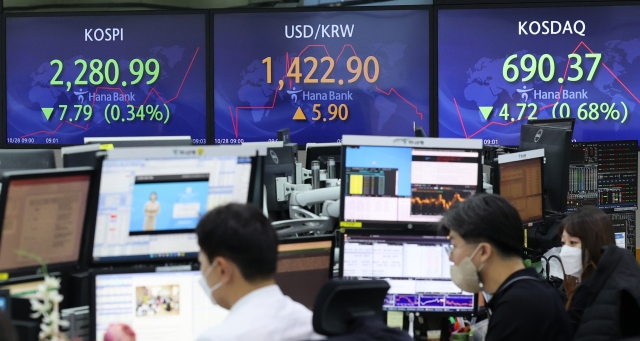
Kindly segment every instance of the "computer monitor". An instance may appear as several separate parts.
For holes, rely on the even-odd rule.
[[[296,165],[295,150],[290,146],[284,146],[275,148],[267,148],[267,156],[265,157],[264,176],[264,182],[266,190],[267,210],[276,217],[283,212],[288,212],[289,204],[288,200],[278,201],[277,196],[277,191],[276,178],[287,178],[289,183],[295,184]]]
[[[289,128],[286,128],[278,130],[277,135],[278,136],[277,141],[283,142],[285,145],[291,142],[291,135],[290,130]]]
[[[276,282],[285,295],[313,310],[316,297],[320,289],[325,282],[332,277],[333,261],[333,241],[336,238],[332,235],[320,236],[290,238],[280,240],[278,248],[278,258],[277,271],[275,277]]]
[[[636,253],[636,209],[623,210],[613,209],[603,209],[603,210],[612,222],[615,235],[615,242],[618,247],[628,249],[635,257]]]
[[[413,136],[412,122],[418,122],[428,130],[431,114],[430,102],[431,56],[430,32],[431,10],[428,6],[385,6],[378,8],[361,8],[344,11],[297,8],[290,11],[284,8],[268,13],[260,9],[245,9],[240,12],[214,11],[211,16],[211,95],[214,143],[223,144],[276,139],[276,132],[284,128],[290,129],[290,140],[303,146],[310,142],[339,142],[345,134],[388,136]],[[328,32],[339,27],[348,31],[346,36]],[[303,78],[290,77],[297,66],[298,64]],[[240,43],[252,48],[236,54]],[[311,73],[313,60],[317,60],[318,69]],[[297,23],[285,26],[289,31],[282,34],[283,23]],[[334,64],[330,71],[327,63],[330,59]],[[357,69],[361,71],[355,75],[348,71]],[[298,27],[303,34],[293,33]],[[234,33],[227,32],[231,26]]]
[[[97,144],[90,144],[88,145],[84,145],[65,147],[61,148],[61,153],[63,165],[64,168],[75,167],[88,167],[99,168],[101,161],[106,155],[106,151],[101,149],[101,146]]]
[[[124,323],[130,326],[135,331],[137,340],[155,340],[159,341],[194,340],[207,329],[222,323],[228,314],[227,310],[211,303],[205,292],[197,282],[202,276],[200,271],[162,271],[154,272],[154,269],[93,272],[91,293],[93,299],[91,313],[91,340],[103,341],[105,333],[111,324]]]
[[[0,151],[0,172],[26,170],[49,169],[56,168],[55,155],[53,150],[43,149],[23,150],[25,149],[17,150],[10,150],[4,149]]]
[[[556,119],[540,119],[528,120],[526,124],[530,125],[545,126],[549,126],[564,129],[573,131],[575,124],[575,118],[558,118]]]
[[[609,141],[572,143],[570,156],[569,177],[569,185],[567,203],[567,210],[572,211],[586,205],[592,205],[602,209],[629,209],[636,208],[638,204],[638,193],[637,189],[638,179],[638,140],[627,140],[625,141]]]
[[[340,277],[345,279],[362,280],[382,279],[388,281],[391,287],[384,302],[383,310],[390,311],[435,312],[460,313],[474,313],[477,307],[475,294],[462,291],[451,280],[450,268],[451,264],[446,248],[451,243],[446,236],[430,236],[408,231],[385,231],[352,229],[340,235]]]
[[[494,193],[499,194],[509,201],[518,211],[522,220],[525,224],[543,220],[544,216],[543,176],[544,154],[544,149],[540,149],[531,151],[499,155],[498,160],[499,167],[498,171],[499,177],[499,185],[497,189],[494,186]]]
[[[195,259],[199,250],[194,229],[203,215],[213,208],[233,202],[242,203],[251,202],[261,207],[261,202],[255,202],[254,191],[262,187],[260,174],[255,149],[237,146],[233,147],[203,147],[179,149],[153,148],[123,148],[111,150],[102,165],[100,187],[92,255],[94,263],[176,260],[181,259]]]
[[[11,316],[12,311],[11,310],[11,297],[10,290],[6,289],[0,289],[0,310],[8,316]]]
[[[92,168],[68,168],[70,169],[15,172],[4,173],[5,177],[2,184],[2,192],[0,196],[0,217],[2,217],[2,233],[0,239],[0,272],[25,272],[34,271],[40,267],[39,261],[20,253],[25,252],[40,257],[51,268],[76,265],[79,261],[84,230],[87,223],[87,216],[93,172]]]
[[[414,133],[415,137],[428,137],[428,136],[424,130],[421,126],[415,125],[415,122],[414,125]]]
[[[440,221],[442,214],[455,204],[482,190],[481,158],[482,140],[390,137],[351,136],[346,134],[343,139],[343,177],[341,183],[341,226],[353,226],[389,227],[393,225],[409,227],[415,224],[431,224]]]
[[[561,129],[549,126],[521,125],[520,146],[519,151],[526,151],[540,149],[544,149],[545,160],[543,176],[543,183],[545,194],[545,209],[557,212],[566,212],[567,194],[569,186],[569,158],[572,134],[572,130]]]
[[[189,136],[143,136],[139,137],[84,137],[84,144],[106,144],[111,145],[114,147],[142,147],[165,146],[189,146],[194,144],[192,138]]]
[[[342,148],[342,143],[307,143],[306,148],[306,158],[305,169],[311,170],[311,161],[319,161],[321,169],[327,169],[327,162],[329,158],[333,158],[335,162],[336,178],[340,179],[341,174]]]

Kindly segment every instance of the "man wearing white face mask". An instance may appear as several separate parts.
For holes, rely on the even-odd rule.
[[[231,311],[222,325],[213,327],[199,336],[198,341],[257,340],[282,341],[317,340],[323,338],[314,333],[312,325],[312,312],[302,305],[283,295],[274,278],[277,262],[277,236],[269,221],[258,208],[250,205],[231,204],[214,209],[205,215],[196,228],[196,232],[201,250],[199,255],[200,267],[202,274],[201,285],[213,303]]]
[[[476,293],[482,291],[493,296],[486,306],[490,311],[489,325],[485,341],[507,340],[530,341],[562,341],[572,339],[572,334],[569,319],[556,290],[539,277],[534,269],[524,267],[521,257],[524,240],[523,226],[517,210],[502,197],[495,195],[478,194],[471,197],[455,205],[444,214],[441,223],[442,230],[448,233],[451,241],[450,259],[454,264],[451,268],[451,277],[453,282],[464,291]]]

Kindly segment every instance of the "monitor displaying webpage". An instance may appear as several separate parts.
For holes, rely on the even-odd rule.
[[[231,202],[246,203],[248,198],[251,175],[251,158],[234,156],[203,156],[203,157],[179,159],[106,159],[103,164],[93,252],[94,261],[100,262],[116,260],[183,257],[195,257],[199,249],[194,229],[205,213],[217,207]]]
[[[136,341],[160,341],[193,340],[209,328],[221,324],[228,314],[227,310],[217,305],[213,305],[197,281],[202,277],[200,271],[186,271],[184,272],[161,272],[118,274],[97,274],[95,280],[95,340],[103,341],[105,333],[110,325],[116,323],[124,323],[130,326],[136,332]]]
[[[27,256],[18,254],[19,250],[39,256],[48,264],[55,264],[77,262],[79,256],[91,178],[91,175],[59,175],[28,179],[18,179],[10,180],[7,190],[7,199],[3,221],[0,248],[0,271],[36,266],[40,265],[37,261]]]
[[[347,146],[345,150],[344,203],[343,220],[349,221],[408,222],[438,222],[444,213],[454,204],[462,201],[476,193],[479,180],[480,154],[478,150],[448,150],[400,147],[374,146]]]
[[[474,294],[464,292],[452,282],[450,272],[451,263],[445,249],[450,243],[447,237],[423,236],[381,235],[351,235],[346,233],[343,240],[344,254],[342,262],[342,268],[343,278],[363,280],[380,279],[385,280],[391,285],[382,307],[388,311],[459,312],[472,312],[474,308]]]

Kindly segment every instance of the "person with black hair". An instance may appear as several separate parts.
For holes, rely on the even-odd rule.
[[[569,299],[566,305],[575,335],[574,340],[610,340],[640,336],[640,327],[637,322],[640,321],[640,289],[637,284],[640,280],[640,267],[630,252],[616,246],[614,230],[612,221],[604,212],[593,206],[585,206],[570,214],[562,221],[559,230],[563,245],[560,256],[565,274],[565,286]]]
[[[534,269],[524,267],[521,257],[523,252],[524,236],[522,221],[516,209],[505,199],[496,195],[478,194],[452,206],[450,210],[444,213],[441,223],[441,229],[449,235],[452,246],[448,251],[451,263],[451,279],[463,291],[477,293],[482,291],[489,300],[486,305],[489,315],[489,324],[485,341],[507,340],[534,341],[571,340],[572,334],[569,319],[557,290],[540,278]]]
[[[274,279],[277,263],[277,236],[270,222],[257,207],[243,204],[229,204],[217,208],[206,214],[199,223],[196,230],[200,251],[199,258],[202,275],[200,282],[211,302],[231,311],[222,324],[211,328],[202,334],[197,340],[202,341],[246,340],[316,340],[324,338],[312,331],[312,312],[301,304],[284,295],[276,284]]]

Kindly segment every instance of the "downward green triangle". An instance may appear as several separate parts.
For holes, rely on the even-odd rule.
[[[49,119],[53,112],[54,108],[41,108],[47,120],[49,120]]]
[[[479,107],[480,110],[485,120],[488,120],[488,118],[490,115],[493,109],[493,107],[491,106],[485,106],[483,107]]]

